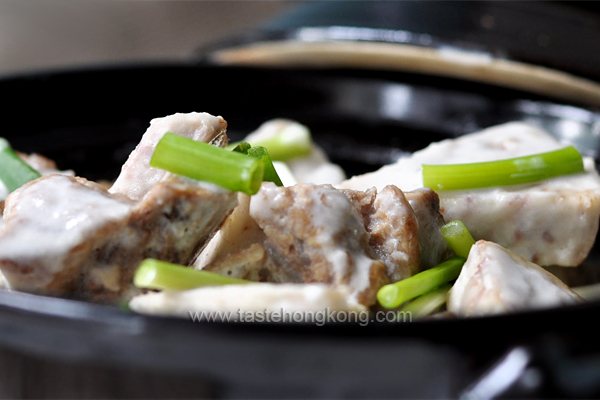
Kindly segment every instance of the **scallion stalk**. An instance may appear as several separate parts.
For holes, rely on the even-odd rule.
[[[448,293],[452,286],[448,284],[423,295],[408,303],[399,310],[403,312],[410,312],[411,316],[419,318],[432,314],[446,303]]]
[[[457,256],[467,259],[472,246],[476,242],[462,221],[458,220],[453,220],[442,226],[441,233],[448,244]]]
[[[264,174],[263,181],[273,182],[278,186],[284,186],[274,166],[272,161],[266,148],[261,146],[256,146],[248,149],[248,155],[258,159],[263,164],[264,168]]]
[[[558,150],[504,160],[463,164],[441,165],[422,165],[423,185],[434,190],[453,190],[523,184],[535,182],[563,175],[584,172],[583,160],[580,154],[572,145]]]
[[[242,153],[258,159],[263,164],[264,168],[264,172],[263,181],[274,182],[278,186],[284,186],[274,166],[272,161],[266,148],[259,146],[252,147],[248,142],[239,142],[231,151]]]
[[[245,142],[238,142],[233,145],[230,150],[236,152],[241,153],[247,155],[249,150],[252,146],[249,143]],[[229,151],[229,146],[225,148]]]
[[[240,153],[227,150],[170,133],[166,133],[157,145],[150,162],[150,166],[162,169],[197,180],[211,182],[233,191],[240,191],[250,195],[257,193],[263,180],[264,170],[264,164],[255,158]]]
[[[456,279],[459,274],[466,259],[459,257],[454,257],[434,267],[414,275],[406,279],[390,284],[386,285],[379,289],[377,296],[379,303],[386,308],[396,308],[400,306],[404,303],[429,292]]]
[[[133,281],[135,286],[139,288],[162,290],[184,290],[207,286],[214,286],[232,284],[241,284],[250,283],[250,281],[232,278],[206,271],[196,270],[192,268],[153,259],[146,259],[140,265],[135,273]]]
[[[267,149],[272,160],[277,161],[286,161],[298,157],[309,155],[312,150],[312,141],[310,131],[304,126],[297,124],[292,124],[273,135],[255,140],[251,141],[252,147],[261,146]]]
[[[30,181],[39,178],[41,174],[21,159],[11,147],[8,141],[4,138],[0,138],[0,179],[8,190],[10,193]]]

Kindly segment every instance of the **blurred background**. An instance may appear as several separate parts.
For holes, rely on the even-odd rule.
[[[299,3],[291,0],[278,0],[214,1],[202,0],[192,1],[74,0],[0,0],[0,75],[37,71],[41,69],[154,60],[174,60],[188,57],[197,48],[239,33],[278,16]]]

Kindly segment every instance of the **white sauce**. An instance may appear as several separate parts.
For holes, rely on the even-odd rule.
[[[371,220],[371,232],[385,232],[391,230],[401,229],[401,225],[406,224],[408,220],[413,220],[417,223],[414,213],[407,200],[399,201],[399,197],[395,195],[395,189],[389,188],[379,192],[374,203],[374,208],[378,211]],[[415,268],[399,268],[399,266],[405,266],[410,257],[407,253],[398,249],[404,249],[403,242],[411,240],[418,240],[418,234],[414,237],[406,237],[406,235],[399,235],[389,234],[385,236],[386,242],[383,247],[387,253],[384,259],[386,263],[388,274],[393,282],[407,278],[413,274],[418,266],[414,263]]]
[[[324,151],[317,145],[313,143],[312,146],[311,154],[307,156],[292,159],[287,162],[297,181],[302,183],[325,184],[337,185],[347,178],[342,168],[338,165],[330,162]]]
[[[592,159],[584,158],[585,173],[565,176],[525,185],[454,191],[438,191],[442,213],[446,220],[461,219],[476,239],[485,239],[501,244],[529,260],[544,265],[575,266],[582,262],[593,244],[598,228],[598,220],[600,216],[600,179]],[[422,164],[446,164],[488,161],[517,157],[554,150],[563,147],[558,141],[544,131],[523,123],[508,123],[455,139],[449,139],[433,144],[375,172],[355,177],[343,182],[339,187],[362,190],[375,186],[380,189],[389,184],[393,184],[406,191],[422,187]]]
[[[357,294],[369,288],[370,282],[369,276],[371,268],[376,261],[367,256],[360,242],[360,231],[364,232],[364,225],[358,214],[348,199],[340,191],[328,186],[312,186],[306,191],[308,196],[295,196],[295,207],[300,207],[307,212],[311,227],[306,230],[311,233],[316,232],[315,236],[299,238],[320,252],[330,264],[334,282],[341,282],[350,274],[350,280],[349,284]],[[280,209],[286,207],[288,200],[285,196],[284,191],[272,184],[268,183],[263,185],[258,195],[252,197],[250,204],[250,213],[257,221],[274,219],[271,208]]]
[[[448,301],[448,310],[458,315],[466,316],[492,314],[535,308],[540,308],[575,303],[582,300],[577,295],[550,273],[534,264],[527,261],[504,248],[494,243],[479,240],[473,247],[458,279],[452,289]]]
[[[409,156],[400,158],[397,162],[383,167],[377,171],[353,177],[343,182],[339,186],[343,188],[359,190],[366,190],[374,186],[379,190],[383,189],[386,185],[393,184],[405,191],[414,190],[423,187],[422,176],[422,164],[432,164],[436,165],[481,162],[517,157],[554,150],[563,147],[557,140],[542,130],[527,124],[518,122],[512,122],[490,128],[454,139],[448,139],[430,144],[424,149],[416,152]]]
[[[135,297],[130,301],[129,305],[132,310],[140,313],[158,315],[177,316],[185,318],[191,318],[190,313],[199,311],[231,313],[231,319],[240,318],[240,311],[245,313],[304,312],[329,310],[330,311],[366,311],[365,307],[348,300],[349,296],[347,289],[340,287],[334,287],[323,284],[282,284],[254,283],[252,284],[230,285],[200,288],[184,291],[165,291],[157,293],[149,293]]]
[[[47,265],[54,272],[60,271],[70,249],[86,240],[86,236],[100,225],[112,220],[120,220],[127,216],[131,210],[130,206],[100,193],[72,182],[70,178],[60,175],[52,175],[31,185],[19,189],[12,194],[19,196],[18,202],[12,206],[10,196],[7,202],[5,212],[5,224],[0,230],[0,259],[26,260],[44,257]]]

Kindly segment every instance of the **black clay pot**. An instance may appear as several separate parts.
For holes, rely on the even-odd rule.
[[[119,308],[13,292],[0,292],[0,395],[6,398],[191,398],[195,397],[284,398],[371,398],[540,397],[587,398],[600,395],[600,346],[592,324],[600,312],[600,302],[486,318],[425,320],[407,323],[343,323],[318,325],[291,323],[202,323],[186,320],[140,316]],[[177,112],[204,111],[223,116],[228,122],[231,139],[239,139],[269,119],[279,117],[295,119],[310,127],[317,142],[350,174],[369,171],[393,160],[401,152],[416,151],[431,142],[508,121],[521,120],[537,124],[594,158],[600,149],[600,116],[594,105],[494,83],[411,70],[349,66],[288,65],[270,68],[209,64],[211,53],[250,42],[248,38],[213,47],[187,63],[138,65],[57,72],[0,80],[0,91],[5,99],[4,134],[19,151],[36,151],[55,159],[61,168],[69,168],[90,179],[113,179],[152,119]],[[493,39],[473,34],[467,22],[440,24],[439,12],[457,19],[488,5],[450,2],[442,8],[434,8],[431,2],[401,3],[404,11],[393,19],[382,3],[360,12],[348,7],[347,21],[355,22],[378,15],[388,22],[387,31],[399,20],[406,24],[396,29],[410,29],[449,41],[470,43],[485,49]],[[526,43],[503,45],[504,55],[528,63],[539,63],[587,79],[596,79],[597,54],[585,51],[585,44],[598,34],[595,24],[589,37],[582,38],[582,46],[564,47],[574,55],[552,61]],[[596,246],[585,264],[564,278],[574,285],[599,281],[600,248]],[[554,29],[565,15],[548,11],[535,22]],[[558,2],[550,8],[564,7],[596,24],[594,7],[574,9]],[[588,27],[568,25],[572,37]],[[338,2],[308,6],[342,7]],[[274,27],[261,37],[276,38]],[[362,26],[374,23],[369,18]]]

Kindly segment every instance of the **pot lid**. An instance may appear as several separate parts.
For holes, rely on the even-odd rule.
[[[565,2],[427,1],[356,1],[342,2],[317,1],[305,3],[254,31],[201,50],[209,61],[222,64],[372,68],[431,74],[484,82],[527,91],[588,105],[600,106],[600,55],[597,49],[600,38],[600,8],[594,3]]]

